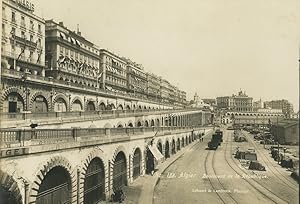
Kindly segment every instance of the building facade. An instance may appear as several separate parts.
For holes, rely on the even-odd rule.
[[[32,113],[91,111],[118,109],[151,108],[177,108],[186,106],[186,93],[162,78],[154,75],[148,75],[141,64],[136,63],[127,58],[121,57],[106,49],[101,49],[82,35],[78,28],[77,31],[70,30],[61,22],[57,23],[52,20],[44,20],[34,15],[34,4],[24,4],[20,1],[6,0],[2,2],[2,17],[1,72],[1,85],[3,90],[0,105],[1,113],[21,113],[25,112]]]
[[[262,100],[260,98],[260,100],[253,102],[253,111],[255,112],[259,110],[257,109],[261,109],[264,108],[264,104]]]
[[[299,120],[297,119],[284,119],[273,123],[271,127],[271,132],[274,136],[278,140],[280,144],[295,144],[293,145],[299,144]]]
[[[9,0],[2,0],[2,27],[1,50],[1,82],[3,93],[6,96],[2,98],[0,110],[4,112],[24,112],[29,110],[27,96],[30,95],[30,90],[22,84],[28,80],[27,76],[29,75],[33,77],[45,77],[45,60],[44,62],[45,54],[45,21],[34,14],[34,4],[28,2]],[[14,89],[18,92],[4,92],[9,89]]]
[[[125,61],[120,57],[107,50],[101,48],[100,53],[100,73],[99,77],[100,83],[100,88],[108,90],[114,91],[117,93],[123,93],[123,94],[127,93],[127,62]]]
[[[225,109],[230,111],[247,112],[251,112],[253,111],[253,107],[252,103],[253,99],[252,97],[247,96],[245,92],[240,91],[238,94],[238,95],[227,96],[221,97],[217,97],[216,102],[217,100],[217,107],[220,109]]]
[[[157,76],[151,73],[147,73],[147,90],[148,98],[160,101],[161,97],[160,88],[160,78]]]
[[[293,105],[287,100],[284,99],[280,100],[276,100],[268,101],[264,102],[264,107],[267,108],[277,109],[281,109],[283,113],[286,116],[284,117],[290,118],[294,112],[293,109]]]
[[[128,92],[132,94],[137,97],[147,99],[147,77],[145,72],[143,66],[132,61],[128,59],[126,59],[127,61],[127,82]]]

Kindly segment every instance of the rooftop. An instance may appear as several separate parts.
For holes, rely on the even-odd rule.
[[[299,126],[299,120],[297,119],[282,119],[284,120],[280,120],[278,123],[277,125],[277,123],[273,124],[275,126],[287,128],[288,127],[293,126],[298,124]]]

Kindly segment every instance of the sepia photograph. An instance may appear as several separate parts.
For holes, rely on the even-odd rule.
[[[0,85],[0,204],[233,204],[299,204],[299,87],[300,65],[300,0],[292,0],[128,0],[1,0],[2,11]]]

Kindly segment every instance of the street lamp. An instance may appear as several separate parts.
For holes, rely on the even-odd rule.
[[[21,80],[24,84],[25,90],[25,101],[26,99],[25,104],[25,111],[28,111],[28,104],[29,106],[28,102],[29,104],[28,100],[29,96],[29,92],[28,87],[26,83],[28,79],[28,74],[30,74],[30,71],[29,73],[27,69],[24,74],[21,76]]]

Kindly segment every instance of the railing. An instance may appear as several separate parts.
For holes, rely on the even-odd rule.
[[[0,113],[0,118],[2,121],[19,120],[24,120],[28,119],[35,120],[47,118],[47,119],[54,118],[66,119],[71,118],[76,118],[80,117],[80,119],[86,119],[84,118],[92,119],[90,118],[97,119],[106,119],[110,118],[129,117],[142,115],[161,114],[166,114],[172,112],[172,113],[177,112],[181,112],[195,110],[200,110],[198,109],[188,108],[190,109],[147,109],[125,110],[112,110],[94,111],[90,111],[84,112],[80,111],[76,112],[50,112],[28,113]]]
[[[151,100],[145,96],[146,97],[137,97],[136,95],[128,93],[120,93],[122,92],[117,93],[113,91],[105,90],[94,87],[87,86],[70,82],[67,82],[47,77],[35,75],[30,75],[27,77],[34,79],[41,80],[49,83],[49,82],[67,86],[71,86],[75,88],[79,88],[93,91],[97,91],[97,93],[102,94],[107,94],[116,96],[120,96],[124,97],[128,99],[138,100],[147,102],[154,103],[167,106],[169,101],[154,100],[154,99]],[[2,72],[5,77],[5,74],[13,75],[14,77],[19,76],[19,77],[23,75],[24,73],[20,71],[16,70],[14,70],[2,69]],[[13,53],[5,51],[7,52],[3,52],[0,54],[10,57],[16,57],[16,53]],[[44,61],[41,59],[40,63],[33,63],[35,64],[44,65]],[[186,104],[182,104],[180,105],[184,105]]]
[[[189,131],[196,130],[202,127],[198,126],[188,126],[186,127],[150,127],[128,128],[88,128],[82,129],[78,128],[60,129],[42,129],[20,130],[12,129],[14,130],[0,130],[0,147],[9,147],[13,144],[15,146],[27,146],[23,144],[26,144],[30,146],[30,143],[25,142],[32,142],[31,145],[36,145],[57,143],[57,141],[76,141],[80,138],[84,140],[96,141],[98,139],[107,142],[127,140],[130,140],[132,136],[136,135],[141,136],[145,136],[145,133],[153,133],[153,136],[159,133],[169,133],[176,131]]]

